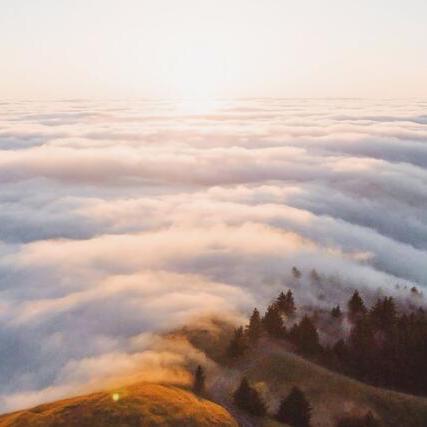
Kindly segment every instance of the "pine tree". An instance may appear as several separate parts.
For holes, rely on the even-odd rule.
[[[292,291],[288,290],[286,294],[283,292],[281,292],[276,300],[276,303],[275,303],[280,311],[289,317],[292,317],[295,313],[296,309]]]
[[[374,365],[376,348],[375,342],[374,331],[371,323],[369,319],[366,317],[357,321],[354,325],[350,333],[349,342],[349,356],[353,370],[358,377],[361,378],[369,377],[370,373],[377,371]]]
[[[291,290],[288,290],[287,294],[286,292],[286,303],[287,305],[285,313],[287,316],[291,317],[295,314],[296,310],[295,304],[292,291]]]
[[[297,346],[299,351],[300,351],[304,354],[314,354],[320,350],[319,336],[316,328],[312,320],[308,316],[304,316],[300,323],[294,326],[290,332],[290,336],[292,340]]]
[[[273,304],[268,307],[266,312],[262,320],[262,323],[267,333],[271,336],[277,338],[282,338],[285,333],[285,329],[283,324],[283,320],[278,307],[277,304]]]
[[[287,299],[286,294],[282,291],[277,298],[275,302],[278,308],[281,312],[285,313],[285,312],[287,308]]]
[[[243,327],[238,327],[240,328],[235,329],[234,334],[231,340],[227,349],[227,354],[230,358],[235,359],[243,355],[247,347],[246,344],[245,335],[244,337]]]
[[[204,393],[205,385],[205,374],[203,369],[201,365],[199,365],[196,370],[194,376],[193,389],[194,393],[200,395]]]
[[[293,387],[289,395],[281,401],[276,417],[277,420],[283,423],[288,424],[293,427],[310,427],[310,422],[312,409],[303,392],[297,387]]]
[[[348,305],[349,317],[351,321],[355,321],[359,319],[365,315],[367,311],[366,307],[358,291],[356,290],[348,302]]]
[[[250,318],[249,323],[246,330],[246,333],[251,344],[256,344],[262,333],[262,322],[261,320],[259,311],[255,308]]]
[[[342,317],[342,313],[341,309],[339,305],[338,305],[333,308],[332,308],[331,312],[331,316],[334,318],[338,319]]]
[[[292,269],[292,274],[295,279],[297,279],[301,278],[302,274],[300,270],[297,267],[293,266]]]
[[[346,344],[344,340],[340,339],[334,344],[332,349],[334,353],[341,362],[346,362],[348,357],[348,349]]]
[[[372,308],[370,312],[370,316],[373,323],[375,327],[384,331],[389,331],[395,325],[397,318],[397,312],[393,297],[386,297],[383,299],[378,299],[376,303]]]
[[[241,409],[253,415],[258,416],[264,416],[266,413],[266,406],[259,395],[256,389],[250,386],[246,378],[244,377],[241,382],[239,386],[233,395],[234,403]]]

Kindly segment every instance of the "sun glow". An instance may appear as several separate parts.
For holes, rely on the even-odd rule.
[[[175,58],[172,64],[169,65],[167,72],[170,85],[171,92],[180,98],[201,100],[212,99],[221,96],[228,82],[227,68],[225,58],[219,49],[210,49],[203,46],[194,46],[188,47]]]

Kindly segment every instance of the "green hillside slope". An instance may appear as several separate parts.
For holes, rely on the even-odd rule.
[[[270,396],[278,397],[286,395],[294,384],[303,389],[313,406],[313,425],[325,427],[334,426],[337,416],[345,414],[364,414],[370,410],[389,427],[427,427],[427,399],[370,386],[336,373],[330,371],[287,351],[272,341],[261,345],[251,356],[247,363],[242,363],[245,367],[244,371],[252,382],[266,385]]]

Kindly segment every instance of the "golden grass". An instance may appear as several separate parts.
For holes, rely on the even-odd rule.
[[[0,427],[100,427],[175,426],[202,426],[224,426],[237,427],[237,423],[224,408],[210,401],[198,397],[184,389],[174,386],[143,383],[108,391],[68,399],[39,406],[31,409],[0,416]]]

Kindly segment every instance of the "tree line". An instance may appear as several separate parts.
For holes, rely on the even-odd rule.
[[[379,298],[371,307],[367,307],[359,292],[354,291],[347,303],[346,312],[338,305],[331,307],[330,315],[333,322],[342,322],[346,317],[350,323],[350,331],[344,338],[340,338],[332,345],[321,345],[315,317],[300,313],[300,320],[296,322],[296,313],[297,309],[292,291],[280,292],[276,299],[269,305],[262,316],[256,307],[250,316],[248,325],[236,329],[227,348],[227,357],[235,359],[241,356],[258,342],[262,336],[268,336],[275,339],[286,340],[294,345],[296,352],[330,368],[370,384],[420,395],[427,395],[427,371],[424,364],[427,359],[427,316],[423,308],[400,312],[393,297]]]

